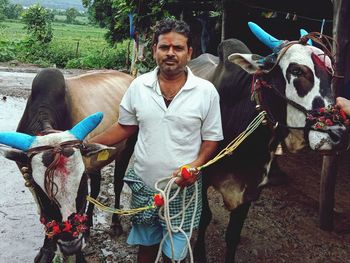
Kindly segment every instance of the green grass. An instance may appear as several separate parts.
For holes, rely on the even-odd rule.
[[[77,16],[75,20],[81,24],[88,24],[89,22],[88,18],[85,16]],[[65,22],[66,20],[66,16],[64,15],[55,15],[55,17],[54,17],[56,21],[61,22]]]
[[[16,21],[11,21],[7,20],[9,21],[4,21],[0,22],[0,39],[4,41],[10,41],[21,40],[25,37],[25,33],[24,24]]]
[[[68,48],[76,50],[77,44],[79,41],[79,53],[83,54],[93,50],[97,49],[101,50],[109,47],[104,38],[106,30],[88,25],[75,25],[60,23],[53,23],[52,26],[53,32],[53,36],[52,45],[57,46],[62,45]],[[11,21],[7,20],[7,21],[0,22],[0,40],[2,41],[9,42],[23,40],[26,35],[26,31],[24,28],[24,23],[17,21]]]
[[[129,40],[119,43],[113,48],[109,46],[103,37],[107,30],[87,25],[75,25],[58,22],[52,24],[53,34],[53,39],[48,45],[44,45],[37,42],[28,41],[26,32],[24,25],[21,21],[8,21],[0,22],[0,61],[9,61],[15,59],[27,63],[32,63],[46,67],[54,64],[61,68],[65,67],[74,68],[109,68],[124,69]]]

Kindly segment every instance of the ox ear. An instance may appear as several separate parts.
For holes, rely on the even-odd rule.
[[[19,150],[3,145],[0,144],[0,155],[3,156],[8,159],[11,160],[21,163],[29,163],[30,161],[29,157],[27,155],[24,151]]]
[[[228,58],[228,60],[232,63],[236,64],[249,73],[252,74],[257,73],[255,72],[262,69],[266,69],[265,64],[265,58],[261,56],[253,54],[248,54],[232,53]]]
[[[101,144],[95,143],[84,143],[84,144],[81,151],[83,156],[88,157],[100,152],[105,151],[115,150],[115,147],[106,146]]]

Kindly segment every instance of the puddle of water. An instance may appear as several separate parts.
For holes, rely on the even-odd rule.
[[[31,87],[32,80],[33,80],[37,73],[14,72],[13,72],[0,71],[0,85],[6,88],[13,87],[17,87],[23,89],[30,89]]]
[[[0,131],[15,131],[24,110],[26,101],[25,99],[20,98],[6,97],[8,98],[4,101],[3,99],[0,99]]]
[[[44,235],[42,226],[39,222],[36,205],[32,196],[28,189],[24,185],[24,181],[14,161],[6,159],[0,156],[0,168],[1,172],[0,179],[0,189],[1,193],[0,198],[0,262],[33,262],[34,258],[42,244]],[[15,131],[25,107],[26,99],[7,97],[6,101],[0,99],[0,131]]]

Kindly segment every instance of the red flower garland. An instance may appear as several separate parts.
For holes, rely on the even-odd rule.
[[[182,178],[186,180],[190,178],[191,176],[192,178],[192,173],[188,170],[189,166],[184,165],[186,166],[181,167],[181,176],[184,177]]]
[[[306,121],[313,129],[318,130],[324,130],[331,126],[338,125],[343,125],[348,126],[350,125],[350,121],[344,111],[337,106],[331,105],[329,105],[326,107],[311,111],[311,113],[307,114]]]
[[[164,200],[161,194],[159,193],[160,194],[155,194],[154,197],[154,205],[158,207],[163,206],[164,204]]]
[[[45,225],[45,230],[46,234],[49,239],[53,239],[56,236],[61,233],[70,233],[73,237],[77,237],[81,233],[85,233],[88,228],[87,224],[86,226],[87,220],[87,215],[85,214],[81,214],[73,213],[72,215],[68,217],[68,220],[62,222],[58,222],[54,220],[47,222],[46,221],[44,217],[40,217],[40,222]]]

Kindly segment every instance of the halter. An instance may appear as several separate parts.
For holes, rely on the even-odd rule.
[[[62,154],[64,149],[68,147],[73,147],[78,149],[81,151],[86,147],[82,141],[78,140],[73,140],[67,141],[54,146],[41,146],[32,148],[27,151],[27,156],[31,159],[37,154],[51,150],[54,155],[53,161],[50,163],[45,172],[45,182],[44,180],[45,189],[49,199],[59,207],[61,207],[55,196],[58,190],[58,186],[54,182],[54,172],[59,162],[60,157]],[[48,238],[51,239],[62,233],[69,233],[73,237],[78,237],[80,233],[84,233],[88,230],[87,220],[87,216],[84,212],[86,204],[82,206],[82,210],[77,213],[72,213],[66,221],[58,222],[55,220],[51,220],[41,213],[40,222],[45,226],[45,233]],[[23,166],[22,170],[23,176],[26,182],[26,186],[33,189],[32,193],[38,201],[40,207],[43,207],[40,199],[37,195],[35,189],[35,182],[32,176],[29,168]]]
[[[293,129],[304,130],[305,135],[311,130],[313,130],[330,134],[332,132],[327,127],[336,124],[340,124],[349,125],[345,113],[333,105],[315,110],[308,110],[300,104],[288,98],[279,91],[275,86],[268,83],[262,79],[263,75],[272,71],[276,67],[283,56],[290,47],[295,44],[299,44],[306,45],[308,40],[311,39],[321,45],[324,52],[324,56],[328,56],[331,60],[333,66],[333,58],[327,46],[322,43],[318,37],[319,33],[314,32],[304,36],[298,41],[284,42],[274,50],[273,55],[277,55],[276,61],[270,70],[258,70],[253,76],[251,88],[251,96],[257,105],[257,110],[261,110],[264,104],[263,103],[262,89],[267,88],[272,90],[274,94],[281,98],[288,104],[292,106],[304,114],[306,123],[304,127],[300,127],[290,126],[286,124],[282,124],[275,120],[275,119],[269,110],[265,106],[264,110],[268,113],[267,118],[270,127],[275,129],[279,126],[288,129]],[[325,113],[331,113],[333,116],[332,120],[338,120],[336,121],[330,121],[326,122],[322,119],[328,120],[323,114]],[[327,41],[326,45],[330,46],[328,37],[324,36]],[[338,77],[340,76],[335,76],[331,70],[328,71],[334,77]],[[319,125],[315,125],[315,121],[319,123]]]
[[[70,141],[66,141],[54,146],[41,146],[32,148],[27,151],[27,156],[31,159],[37,154],[42,152],[51,151],[54,155],[53,161],[49,164],[45,172],[44,186],[47,194],[50,200],[54,202],[58,207],[61,207],[59,203],[55,197],[57,193],[58,188],[54,181],[54,172],[56,169],[64,149],[68,147],[70,148],[72,147],[77,148],[81,150],[85,147],[82,141],[78,140],[72,140]]]

